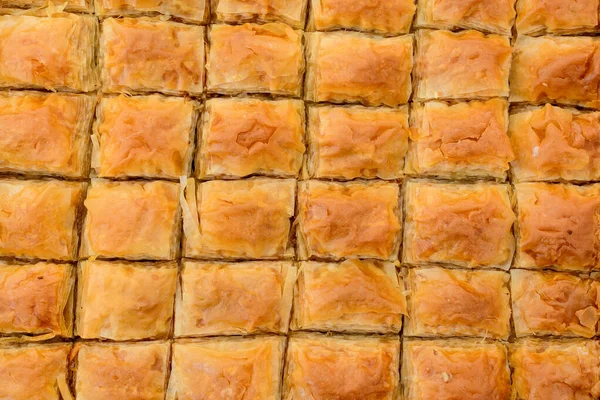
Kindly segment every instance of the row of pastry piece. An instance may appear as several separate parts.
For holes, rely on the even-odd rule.
[[[596,341],[568,340],[547,341],[521,340],[508,346],[500,343],[453,339],[432,341],[405,339],[402,345],[397,337],[326,336],[315,334],[300,334],[289,338],[268,336],[240,339],[218,338],[169,342],[123,343],[87,343],[16,346],[5,345],[0,348],[0,396],[16,400],[24,400],[43,393],[47,399],[71,398],[105,400],[130,397],[135,392],[136,399],[151,400],[249,398],[260,400],[340,399],[407,400],[448,399],[473,400],[562,400],[566,399],[593,400],[598,398],[600,386],[600,344]],[[72,385],[68,384],[67,377],[72,377]]]

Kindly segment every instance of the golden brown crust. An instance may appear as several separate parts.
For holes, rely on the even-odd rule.
[[[208,8],[209,0],[97,0],[95,4],[96,15],[103,16],[134,16],[162,14],[166,16],[172,16],[193,23],[205,23],[208,17]]]
[[[307,0],[212,0],[212,12],[217,22],[249,22],[253,21],[264,22],[282,22],[287,24],[296,29],[303,29],[306,16]]]
[[[0,7],[4,8],[33,9],[33,10],[42,9],[48,6],[48,2],[45,0],[0,0]],[[64,3],[64,11],[69,12],[82,12],[89,13],[93,12],[93,1],[89,0],[69,0]],[[58,8],[62,9],[63,3],[57,4]]]
[[[516,22],[516,29],[520,35],[525,34],[536,36],[542,34],[550,33],[565,34],[575,34],[587,32],[596,32],[598,27],[598,13],[600,4],[598,0],[580,0],[576,1],[568,0],[517,0],[517,7],[518,16]]]

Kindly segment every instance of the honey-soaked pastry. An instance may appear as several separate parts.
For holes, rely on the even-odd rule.
[[[305,181],[299,183],[299,209],[297,219],[297,241],[300,260],[305,260],[314,258],[325,259],[338,259],[352,257],[372,258],[392,261],[397,259],[400,241],[401,226],[400,221],[401,210],[399,202],[399,188],[395,183],[369,182],[334,183],[315,181]]]
[[[251,175],[267,175],[281,177],[296,177],[301,167],[305,147],[303,142],[305,120],[303,103],[299,100],[285,100],[271,101],[247,98],[230,99],[214,98],[206,101],[206,110],[203,115],[203,125],[196,165],[198,177],[243,177]]]
[[[85,217],[81,250],[81,257],[99,257],[137,259],[152,259],[163,260],[174,259],[179,250],[178,235],[180,225],[179,184],[161,181],[145,182],[113,182],[93,179],[84,204],[87,212]]]
[[[77,400],[101,400],[124,399],[163,400],[165,396],[170,347],[168,342],[109,343],[108,343],[83,342],[75,344],[71,356],[74,361],[75,391]]]
[[[204,53],[204,27],[145,18],[106,18],[102,23],[102,32],[100,40],[100,58],[99,63],[104,92],[152,92],[156,91],[168,94],[185,94],[198,95],[203,92],[205,54]]]
[[[212,8],[212,12],[215,16],[217,22],[231,22],[229,23],[254,21],[263,22],[282,22],[287,24],[296,29],[303,29],[306,16],[308,0],[211,0]]]
[[[511,382],[507,351],[506,347],[499,342],[487,343],[479,339],[475,340],[448,339],[432,341],[410,340],[404,341],[403,349],[402,370],[401,374],[404,393],[404,400],[424,400],[428,399],[447,400],[506,400],[510,398],[511,392]]]
[[[585,340],[561,340],[551,341],[546,340],[521,340],[511,346],[510,363],[513,370],[512,379],[516,400],[532,400],[536,399],[553,400],[571,399],[576,400],[594,400],[600,398],[600,345],[598,341]]]
[[[385,35],[392,35],[408,33],[415,13],[416,7],[413,0],[355,0],[351,1],[341,0],[321,0],[319,1],[311,1],[311,9],[309,23],[309,29],[318,31],[344,29],[372,32]]]
[[[205,23],[209,15],[208,10],[209,0],[97,0],[95,3],[96,15],[101,16],[135,16],[148,15],[152,16],[158,14],[171,17],[175,17],[182,20],[193,23]]]
[[[516,22],[516,29],[520,35],[525,34],[535,36],[548,33],[563,34],[575,34],[593,32],[597,31],[599,21],[598,14],[600,4],[599,0],[517,0],[517,8],[518,16]]]
[[[600,39],[589,37],[562,37],[546,36],[537,38],[520,35],[516,41],[510,77],[510,101],[540,103],[548,102],[600,109]]]
[[[512,304],[515,331],[517,336],[536,335],[579,336],[590,338],[596,334],[598,321],[600,314],[600,282],[564,273],[511,270],[511,282]]]
[[[281,23],[268,23],[263,25],[253,24],[246,24],[234,26],[228,25],[212,25],[210,32],[210,50],[206,66],[207,70],[207,91],[214,93],[228,94],[251,93],[268,93],[278,95],[288,95],[297,96],[301,95],[304,64],[302,34],[289,26]]]
[[[0,0],[0,7],[6,8],[32,9],[36,10],[48,6],[49,2],[46,0]],[[56,3],[60,4],[62,10],[69,12],[82,12],[89,13],[93,12],[93,0],[69,0],[62,3]]]
[[[312,178],[334,178],[348,180],[359,178],[400,179],[403,174],[404,158],[407,152],[409,131],[408,120],[408,106],[398,109],[332,106],[309,107],[308,144],[309,148],[305,166],[307,174]]]
[[[514,251],[514,238],[512,234],[512,226],[515,219],[507,185],[482,183],[467,184],[436,183],[424,181],[412,181],[405,184],[406,217],[405,234],[403,246],[403,262],[418,265],[432,263],[444,263],[471,268],[491,267],[509,269]]]
[[[493,99],[486,101],[473,101],[465,103],[449,104],[441,102],[414,103],[411,112],[411,139],[406,164],[406,174],[454,179],[478,177],[491,177],[497,179],[505,179],[509,168],[509,162],[513,160],[514,156],[507,133],[508,125],[508,103],[502,99]]]
[[[36,259],[65,260],[77,260],[77,253],[78,233],[76,223],[78,213],[83,199],[85,184],[81,183],[57,181],[43,181],[1,180],[0,185],[0,256]]]
[[[265,259],[292,258],[295,249],[290,243],[291,220],[294,216],[296,184],[294,180],[256,179],[233,181],[210,181],[199,184],[197,188],[194,179],[188,179],[185,190],[185,197],[182,197],[184,238],[183,247],[185,256],[195,258]]]
[[[0,172],[9,172],[27,175],[56,175],[70,177],[85,177],[88,173],[89,130],[92,120],[95,101],[94,96],[51,93],[47,94],[35,92],[7,92],[0,94]]]
[[[307,46],[306,99],[314,102],[359,103],[372,106],[385,105],[393,107],[406,103],[409,99],[412,90],[411,81],[413,42],[412,36],[402,36],[390,38],[383,38],[352,32],[336,32],[326,33],[316,32],[307,34]]]
[[[600,184],[586,186],[556,185],[541,183],[523,183],[515,185],[518,213],[517,230],[517,255],[514,267],[530,269],[553,268],[559,270],[574,270],[587,271],[600,269]]]
[[[405,335],[426,337],[445,336],[475,336],[500,339],[508,339],[510,332],[510,296],[508,285],[510,274],[501,271],[461,270],[435,267],[411,269],[408,273],[409,303],[408,316],[406,320]]]
[[[164,337],[169,336],[173,312],[173,306],[177,280],[177,266],[176,262],[158,263],[131,263],[100,261],[83,261],[78,268],[77,334],[77,336],[88,339],[133,340]]]
[[[58,336],[68,337],[72,335],[73,319],[73,289],[75,281],[75,276],[72,265],[66,264],[39,263],[27,265],[0,262],[0,333],[7,334],[20,334]]]
[[[58,90],[87,92],[96,89],[98,80],[95,70],[95,45],[98,28],[96,19],[92,17],[65,13],[58,13],[51,17],[41,17],[21,15],[4,15],[0,17],[0,87],[11,88],[34,88],[54,91]]]
[[[14,400],[47,400],[72,399],[67,380],[68,369],[67,365],[71,344],[65,343],[19,346],[0,346],[0,394],[0,398]]]
[[[280,398],[281,378],[285,345],[285,338],[276,336],[249,338],[218,338],[190,341],[178,341],[173,344],[173,354],[170,380],[166,400],[188,400],[201,399],[205,400],[240,399],[267,400]]]
[[[190,173],[191,169],[195,127],[198,115],[195,103],[189,100],[158,95],[132,97],[121,95],[117,97],[103,97],[97,109],[97,118],[94,124],[92,167],[98,177],[121,178],[125,177],[164,178],[177,179]]]
[[[399,362],[400,344],[397,337],[331,336],[305,334],[291,337],[288,344],[282,400],[319,399],[344,399],[395,400],[399,394]]]
[[[488,35],[475,31],[464,31],[458,32],[427,30],[419,30],[416,35],[417,45],[415,68],[415,96],[416,100],[439,99],[454,99],[504,97],[509,96],[509,74],[511,63],[512,48],[507,37],[496,35]]]
[[[415,26],[419,28],[435,28],[450,29],[457,28],[472,29],[504,35],[511,35],[511,31],[515,16],[515,0],[418,0],[419,6]]]
[[[509,134],[516,159],[512,162],[512,173],[514,181],[581,181],[600,180],[600,112],[582,113],[576,110],[560,108],[547,104],[542,108],[532,108],[510,115]]]
[[[398,333],[402,325],[402,315],[406,315],[406,302],[402,281],[399,282],[395,264],[386,262],[352,259],[339,264],[314,262],[305,262],[301,264],[294,301],[294,312],[291,329],[300,330],[314,330],[321,331]]]
[[[237,263],[203,263],[186,261],[183,268],[179,292],[177,296],[175,332],[175,336],[198,336],[251,334],[260,332],[287,333],[292,305],[293,290],[297,269],[290,262],[268,261]]]

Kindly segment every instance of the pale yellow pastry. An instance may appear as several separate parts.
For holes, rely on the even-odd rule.
[[[535,36],[548,33],[563,34],[575,34],[597,32],[599,20],[598,15],[600,4],[599,0],[517,0],[517,8],[518,16],[516,22],[516,29],[520,35],[526,34]]]
[[[293,290],[297,269],[289,262],[268,261],[235,263],[206,263],[186,261],[182,270],[176,306],[175,336],[199,336],[252,334],[262,332],[287,333],[292,305]]]
[[[0,0],[0,7],[5,8],[34,9],[32,11],[42,8],[48,5],[48,0]],[[73,12],[80,12],[89,13],[93,12],[93,0],[69,0],[62,3],[54,3],[57,5],[64,6],[64,11]]]
[[[306,34],[307,43],[306,48],[307,65],[305,95],[306,100],[317,102],[350,103],[360,103],[373,106],[384,105],[394,107],[408,102],[412,90],[411,83],[413,37],[408,35],[390,38],[384,38],[352,32],[336,32],[326,33],[317,32]]]
[[[177,281],[177,266],[176,262],[158,263],[130,263],[102,261],[83,261],[78,268],[77,333],[81,338],[90,339],[132,340],[167,337],[171,332],[171,324],[173,317],[173,307]]]
[[[231,23],[255,21],[262,22],[282,22],[287,24],[296,29],[303,29],[306,17],[308,0],[211,0],[211,4],[212,12],[215,17],[217,22],[227,22]]]
[[[408,120],[408,106],[399,109],[369,108],[358,106],[347,107],[333,106],[313,106],[309,108],[308,143],[308,155],[306,159],[305,172],[312,178],[325,178],[350,179],[359,178],[400,179],[403,174],[404,158],[407,152],[409,131]]]
[[[148,15],[153,16],[159,14],[169,17],[174,17],[192,23],[205,23],[209,16],[208,10],[209,0],[96,0],[95,5],[96,16],[137,16]]]
[[[452,104],[440,102],[415,103],[411,110],[411,139],[406,164],[406,174],[454,179],[490,177],[500,180],[506,179],[509,163],[515,158],[507,134],[508,124],[508,103],[505,99],[495,99]]]
[[[202,132],[199,136],[199,149],[196,164],[197,176],[201,178],[228,177],[243,177],[251,175],[267,175],[281,177],[296,177],[301,167],[305,149],[304,140],[305,111],[301,100],[285,100],[271,101],[248,98],[229,99],[221,98],[207,99],[205,111],[203,115]]]

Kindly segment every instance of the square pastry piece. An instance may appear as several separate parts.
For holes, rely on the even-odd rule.
[[[400,344],[397,337],[332,336],[313,334],[293,336],[288,343],[282,400],[319,399],[350,399],[395,400],[399,394],[399,362]]]
[[[198,336],[252,334],[260,332],[287,333],[292,305],[293,289],[297,271],[291,262],[204,263],[186,261],[181,275],[180,289],[177,297],[175,331],[175,336]]]
[[[398,179],[402,177],[402,171],[408,144],[409,129],[408,124],[408,106],[399,109],[377,108],[329,106],[314,106],[309,109],[308,142],[309,149],[305,167],[307,175],[313,178],[328,178],[350,180],[356,178]]]
[[[500,180],[506,180],[509,162],[515,159],[507,133],[508,125],[508,103],[502,99],[493,99],[486,101],[473,101],[466,103],[451,104],[440,102],[415,103],[412,108],[411,121],[411,140],[406,165],[406,174],[454,179],[491,177]]]
[[[74,362],[75,393],[78,400],[107,400],[136,398],[146,400],[163,400],[165,396],[170,347],[168,342],[109,343],[99,343],[85,342],[76,344],[71,355]]]
[[[76,223],[84,193],[85,183],[54,181],[0,180],[0,256],[36,259],[69,260],[77,260],[78,231]]]
[[[600,112],[582,113],[573,109],[564,109],[547,104],[542,108],[530,108],[510,115],[509,134],[516,158],[512,163],[513,178],[517,181],[553,181],[564,180],[581,181],[600,180]]]
[[[362,182],[340,183],[333,183],[317,181],[304,181],[299,183],[299,200],[297,222],[297,237],[299,256],[301,260],[313,259],[336,259],[358,257],[395,261],[397,257],[400,244],[401,224],[400,225],[401,213],[399,188],[397,184],[377,182],[371,183]]]
[[[178,240],[180,224],[179,184],[160,181],[146,182],[113,182],[101,180],[93,180],[84,203],[87,213],[85,218],[81,250],[81,257],[100,257],[153,260],[166,260],[175,258],[179,249]]]
[[[546,36],[537,38],[520,35],[516,41],[512,66],[510,76],[510,102],[522,102],[539,103],[548,102],[600,109],[600,74],[597,70],[600,60],[600,39],[592,37],[562,37]]]
[[[307,4],[308,0],[265,0],[259,1],[237,0],[211,0],[211,4],[213,17],[218,22],[228,22],[230,23],[255,21],[260,22],[282,22],[291,26],[296,29],[303,29],[307,11]]]
[[[199,184],[197,189],[193,179],[188,179],[183,203],[184,238],[183,247],[185,256],[194,258],[259,259],[272,259],[291,258],[295,252],[291,242],[291,223],[294,216],[296,184],[294,180],[256,179],[233,181],[210,181]]]
[[[67,380],[68,369],[67,365],[71,344],[63,343],[43,345],[14,346],[4,345],[0,346],[0,395],[0,399],[21,400],[49,400],[72,399]]]
[[[192,341],[178,341],[173,344],[173,350],[171,373],[166,400],[182,400],[203,399],[207,400],[232,399],[270,400],[280,398],[281,382],[285,344],[285,338],[276,336],[249,338],[216,338]]]
[[[209,16],[208,8],[209,0],[97,0],[95,3],[96,15],[103,17],[108,16],[122,17],[125,16],[139,16],[146,15],[153,16],[161,14],[167,17],[174,17],[190,23],[205,23]]]
[[[246,24],[234,26],[228,25],[212,25],[210,32],[210,50],[207,63],[207,90],[212,93],[229,94],[252,93],[268,93],[278,95],[285,95],[300,96],[302,89],[302,81],[304,69],[304,63],[302,39],[302,33],[282,23],[269,23],[264,25],[252,24]]]
[[[281,177],[296,177],[300,170],[305,149],[304,142],[304,130],[305,120],[303,103],[299,100],[290,100],[270,101],[247,98],[228,99],[222,98],[214,98],[206,101],[206,110],[203,116],[202,131],[196,165],[198,178],[231,177],[244,177],[250,175],[267,175]]]
[[[160,263],[130,263],[99,261],[85,261],[79,264],[78,275],[77,327],[77,335],[85,339],[133,340],[166,337],[170,334],[174,300],[177,282],[177,266],[176,262]]]
[[[63,13],[59,13],[52,17],[40,17],[20,15],[0,15],[0,40],[2,44],[0,56],[0,87],[11,88],[34,88],[54,91],[58,90],[87,92],[96,89],[98,80],[95,70],[95,46],[98,27],[94,17]]]
[[[513,370],[512,380],[517,400],[543,399],[554,400],[570,399],[579,400],[594,400],[600,398],[600,345],[598,341],[570,340],[522,340],[512,345],[511,350],[510,363]]]
[[[506,346],[498,342],[483,342],[479,339],[472,340],[449,339],[433,341],[409,340],[404,341],[403,349],[402,370],[401,374],[404,393],[404,400],[428,400],[432,399],[447,400],[508,400],[511,395],[511,380]]]
[[[421,28],[436,28],[449,29],[458,28],[473,29],[510,36],[512,27],[516,13],[515,10],[515,0],[470,0],[466,1],[448,0],[418,0],[418,11],[415,23],[416,27]]]
[[[405,186],[405,205],[406,215],[403,250],[403,261],[408,264],[419,265],[431,263],[443,263],[471,268],[483,267],[509,269],[515,248],[512,227],[515,218],[509,193],[509,185],[478,183],[472,184],[436,183],[425,181],[410,181]]]
[[[417,34],[417,47],[415,69],[415,79],[416,91],[415,96],[416,100],[439,99],[459,99],[474,98],[507,97],[509,93],[509,74],[512,50],[508,38],[497,35],[488,35],[475,31],[452,32],[448,31],[420,30]]]
[[[87,95],[47,94],[32,92],[6,92],[0,94],[0,172],[9,172],[27,175],[57,175],[69,177],[85,177],[88,173],[89,130],[92,122],[95,98]]]
[[[104,90],[110,92],[151,92],[155,91],[171,94],[181,94],[200,95],[203,90],[205,56],[204,51],[204,27],[195,26],[149,18],[125,18],[121,19],[109,18],[102,21],[102,33],[99,44],[101,77]]]
[[[384,38],[351,32],[341,32],[323,33],[318,32],[307,34],[307,65],[305,98],[311,101],[341,103],[362,103],[366,105],[386,105],[394,107],[408,102],[411,92],[411,79],[413,44],[412,36],[402,36],[390,38]]]
[[[512,303],[515,332],[517,336],[537,335],[580,336],[591,338],[596,334],[598,320],[600,313],[600,281],[563,273],[527,271],[528,270],[511,270],[511,283]]]
[[[388,0],[384,1],[374,0],[355,0],[351,1],[343,0],[311,0],[311,9],[309,23],[309,30],[332,30],[343,29],[363,31],[368,31],[385,35],[394,35],[408,33],[410,29],[416,7],[413,0]]]
[[[192,100],[157,95],[134,97],[121,95],[117,97],[103,97],[97,109],[97,118],[94,125],[92,167],[98,177],[120,178],[129,177],[177,179],[190,174],[195,130],[198,115],[197,106]]]
[[[291,329],[321,331],[398,333],[402,325],[402,314],[406,315],[406,301],[402,281],[399,282],[394,263],[353,259],[345,261],[340,264],[312,262],[305,262],[301,264],[294,300],[294,312]]]
[[[404,334],[410,336],[434,337],[439,336],[475,336],[500,339],[508,339],[510,332],[510,296],[508,285],[510,277],[509,273],[498,271],[470,271],[435,267],[411,269],[408,273],[407,286],[409,290],[409,307]]]
[[[517,7],[518,16],[516,22],[516,27],[519,35],[525,34],[535,36],[548,33],[561,34],[576,34],[593,32],[597,31],[599,21],[598,14],[600,4],[599,0],[517,0]]]
[[[600,238],[597,234],[600,230],[600,184],[586,186],[556,185],[541,183],[524,183],[515,185],[518,208],[517,238],[518,244],[515,267],[531,269],[552,268],[560,270],[572,270],[587,271],[600,269]]]

